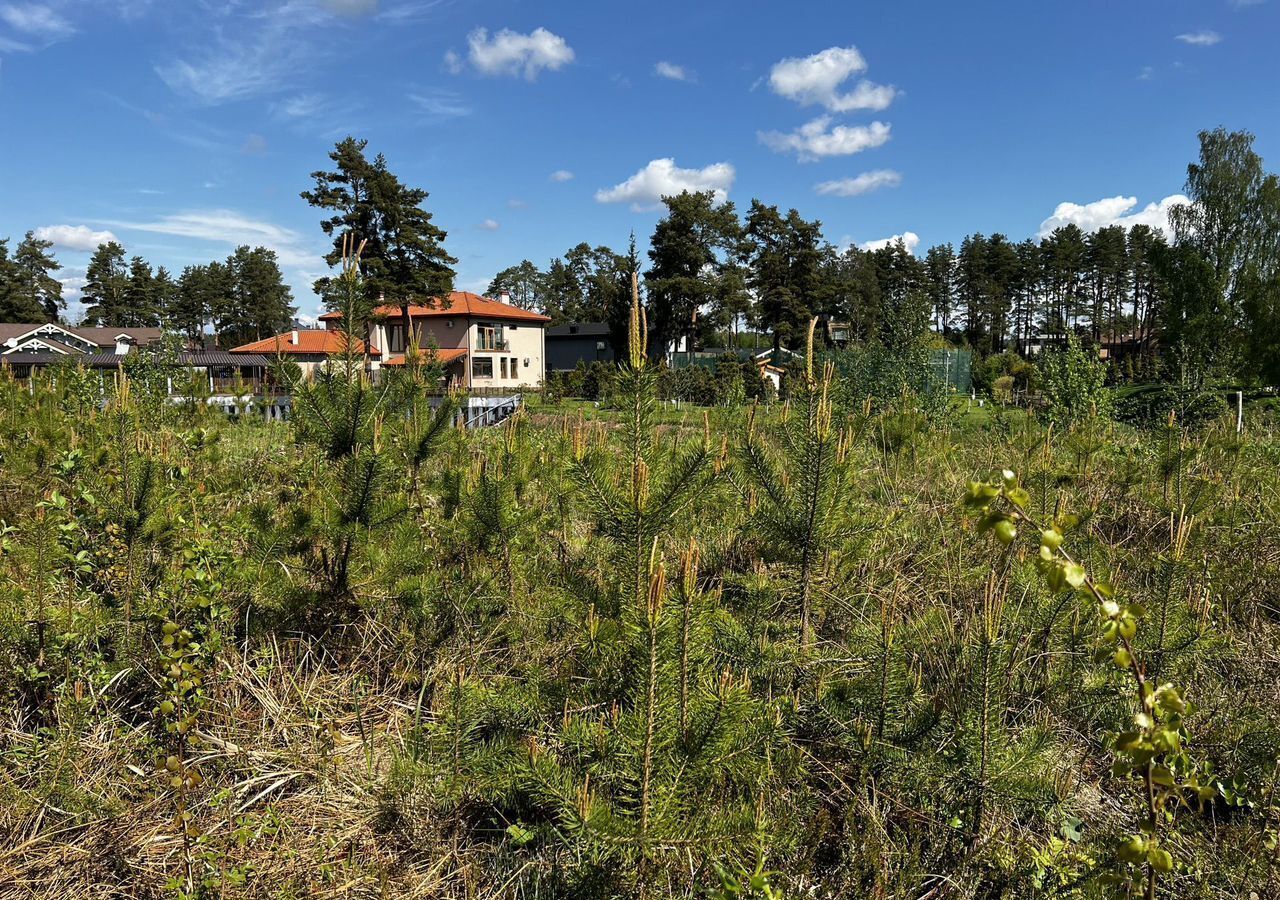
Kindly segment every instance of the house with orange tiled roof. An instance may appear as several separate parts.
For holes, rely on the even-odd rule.
[[[297,364],[304,375],[308,376],[321,367],[333,356],[343,353],[348,347],[346,335],[341,331],[325,329],[296,329],[230,349],[231,354],[264,356],[270,358],[283,357]],[[368,350],[368,356],[375,365],[381,360],[382,354],[376,343],[371,341]],[[352,348],[360,357],[366,354],[364,342],[356,338]]]
[[[545,376],[545,330],[550,317],[511,305],[508,297],[496,300],[468,292],[454,291],[446,300],[438,299],[430,304],[414,304],[409,309],[413,335],[420,349],[435,346],[449,382],[470,390],[501,391],[540,387]],[[393,367],[404,364],[404,354],[409,342],[402,309],[398,306],[386,305],[378,308],[370,332],[370,343],[385,350],[379,364]],[[342,313],[330,312],[319,317],[328,330],[337,333],[341,326]]]

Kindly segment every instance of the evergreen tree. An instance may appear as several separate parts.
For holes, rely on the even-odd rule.
[[[230,313],[220,321],[219,339],[230,346],[278,334],[289,327],[295,310],[290,289],[284,282],[274,251],[261,247],[240,246],[226,261],[225,266],[229,276]]]
[[[0,239],[0,321],[15,322],[39,322],[44,320],[43,310],[39,303],[32,298],[26,289],[23,274],[16,260],[10,257],[7,239]]]
[[[545,288],[546,276],[532,262],[526,259],[516,266],[509,267],[496,274],[486,290],[487,297],[496,298],[503,292],[509,293],[513,305],[526,310],[544,311],[546,307]]]
[[[228,313],[233,290],[231,273],[224,263],[214,262],[206,265],[186,267],[179,280],[175,299],[169,310],[166,322],[167,327],[184,334],[193,341],[198,341],[204,333],[206,324],[212,321],[217,325],[221,320],[221,316]]]
[[[82,297],[86,309],[83,320],[85,325],[98,326],[125,326],[128,319],[127,296],[130,285],[130,273],[126,266],[124,249],[118,242],[112,241],[98,246],[91,258],[86,273],[86,282]]]
[[[732,201],[716,204],[714,192],[685,193],[663,198],[668,212],[656,225],[649,252],[651,266],[645,277],[647,287],[650,336],[648,351],[655,359],[660,358],[682,337],[695,339],[708,336],[727,320],[724,302],[740,287],[736,277],[727,277],[732,269],[730,255],[736,253],[741,236],[741,227]]]
[[[156,269],[153,285],[157,323],[162,326],[167,326],[173,314],[173,310],[177,303],[178,285],[166,267],[161,266]]]
[[[329,154],[336,170],[312,172],[315,188],[300,194],[310,205],[334,213],[320,223],[323,231],[333,239],[333,248],[325,259],[331,267],[341,261],[344,236],[351,235],[364,246],[362,261],[365,301],[358,312],[367,316],[379,302],[400,306],[406,338],[412,333],[410,304],[428,305],[437,300],[446,304],[454,283],[454,259],[442,247],[447,234],[432,222],[432,215],[423,208],[429,192],[407,186],[387,168],[385,159],[380,153],[371,163],[364,154],[368,141],[347,137]],[[316,281],[316,292],[326,296],[330,280],[327,276]],[[331,306],[343,305],[338,301],[332,301]]]
[[[899,240],[871,253],[879,287],[878,295],[881,306],[876,337],[883,346],[893,354],[899,356],[919,345],[920,338],[927,332],[931,304],[925,282],[925,267]]]
[[[141,256],[134,256],[130,263],[127,285],[125,289],[125,304],[119,319],[105,324],[133,327],[157,326],[160,322],[157,286],[154,273],[150,265]]]
[[[60,311],[66,306],[62,295],[62,284],[54,275],[61,266],[50,252],[53,242],[36,238],[33,231],[28,231],[17,247],[13,258],[16,280],[16,309],[26,313],[30,318],[20,318],[2,317],[6,321],[57,321]]]
[[[950,243],[930,247],[926,255],[925,262],[926,291],[929,297],[935,324],[941,334],[946,335],[951,329],[955,302],[956,280],[956,260],[954,248]]]
[[[743,252],[747,260],[747,284],[755,295],[757,322],[773,333],[775,350],[786,344],[795,345],[804,334],[806,325],[816,310],[825,306],[823,266],[824,255],[820,221],[805,221],[794,208],[784,217],[776,206],[768,206],[754,199],[746,220]]]

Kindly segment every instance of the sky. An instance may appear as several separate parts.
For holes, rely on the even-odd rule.
[[[1252,130],[1263,158],[1280,158],[1280,0],[1073,0],[1069,2],[707,2],[566,2],[562,0],[0,0],[0,236],[19,240],[28,229],[55,241],[72,321],[89,253],[109,238],[171,271],[225,257],[240,243],[275,249],[302,316],[319,311],[310,283],[325,271],[321,215],[299,198],[338,140],[349,134],[365,139],[406,183],[430,191],[426,206],[447,234],[460,289],[483,291],[496,272],[527,257],[541,266],[581,241],[624,249],[633,230],[644,250],[663,193],[712,189],[745,210],[754,197],[821,221],[832,244],[870,246],[899,237],[917,253],[973,232],[1002,232],[1018,241],[1072,221],[1088,231],[1113,222],[1159,224],[1180,194],[1202,128]]]

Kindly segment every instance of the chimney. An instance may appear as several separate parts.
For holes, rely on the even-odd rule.
[[[499,294],[499,298],[500,302],[510,305],[511,301],[511,293],[507,290],[502,290]]]
[[[290,343],[296,346],[299,341],[299,334],[297,329],[293,329],[291,333]]]

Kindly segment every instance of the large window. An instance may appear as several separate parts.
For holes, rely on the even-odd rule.
[[[503,329],[501,325],[481,323],[477,327],[477,350],[484,351],[505,351],[507,347],[503,334]]]
[[[472,376],[475,378],[492,378],[494,371],[492,357],[475,357],[472,361]]]

